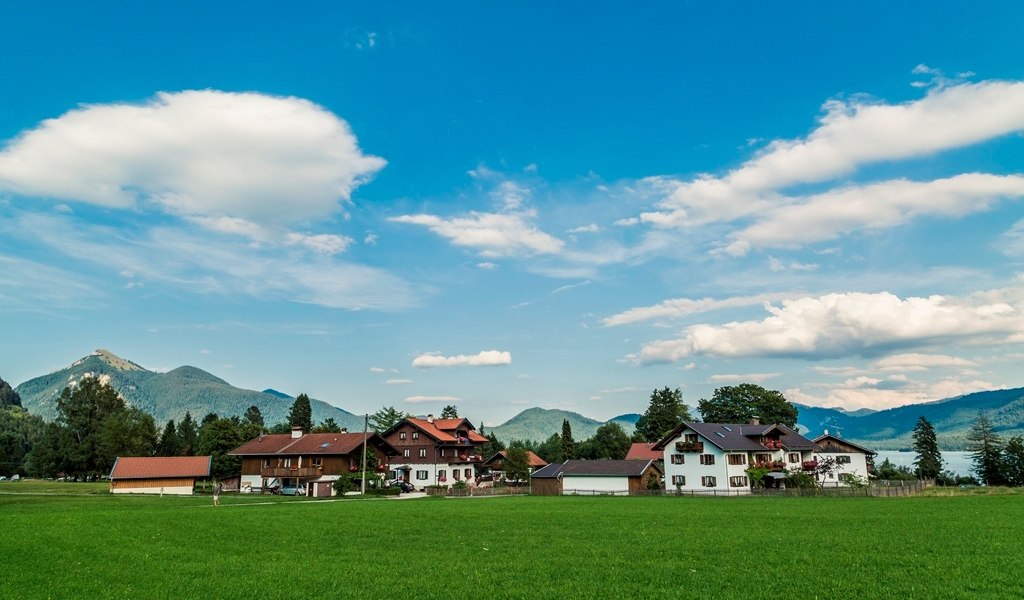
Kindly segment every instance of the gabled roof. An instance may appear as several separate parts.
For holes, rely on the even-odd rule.
[[[660,460],[664,458],[662,452],[653,449],[655,442],[633,442],[625,458],[627,460]]]
[[[535,469],[548,465],[548,463],[531,451],[527,450],[526,452],[529,466]],[[504,459],[507,458],[508,450],[501,450],[481,464],[487,466]]]
[[[733,424],[693,422],[680,424],[654,445],[654,449],[662,450],[670,443],[679,437],[684,430],[689,429],[700,435],[703,439],[724,451],[740,451],[753,452],[766,450],[759,438],[764,435],[777,434],[786,450],[818,450],[818,445],[784,424]]]
[[[569,460],[560,465],[552,464],[534,472],[532,478],[558,478],[566,476],[585,477],[613,476],[620,477],[638,477],[643,475],[649,468],[653,468],[662,474],[661,468],[652,460],[645,461],[635,460]]]
[[[273,455],[348,455],[361,446],[364,438],[364,433],[313,433],[294,438],[289,434],[275,434],[258,436],[227,454],[236,456]],[[394,456],[398,454],[397,450],[375,432],[365,436],[369,444],[384,450],[386,454]]]
[[[490,440],[475,431],[471,422],[464,418],[452,419],[437,419],[430,421],[413,417],[407,417],[384,433],[386,436],[406,422],[414,426],[437,441],[444,443],[459,443],[455,432],[461,427],[466,430],[469,443],[485,443]]]
[[[844,438],[840,438],[830,434],[824,434],[814,439],[813,442],[821,446],[823,441],[832,440],[851,447],[869,455],[877,455],[876,451],[850,441]],[[826,449],[822,448],[820,449],[824,451]]]
[[[110,473],[110,480],[170,478],[208,477],[210,474],[211,456],[184,456],[180,457],[118,457]]]

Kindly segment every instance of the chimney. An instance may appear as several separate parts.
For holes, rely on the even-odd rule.
[[[755,415],[751,417],[751,425],[760,425],[759,415]]]
[[[303,431],[301,427],[296,426],[291,428],[291,439],[297,439],[303,437]]]
[[[829,435],[829,431],[826,427],[823,432],[824,435],[827,436]]]
[[[340,433],[346,434],[348,433],[348,429],[344,427],[342,429],[341,427]]]
[[[432,414],[428,414],[426,419],[428,423],[433,423],[434,419],[434,417]]]

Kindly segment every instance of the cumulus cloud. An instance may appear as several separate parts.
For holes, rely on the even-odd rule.
[[[978,366],[977,362],[963,358],[939,354],[906,353],[889,356],[874,362],[872,366],[880,370],[900,372],[909,371],[921,371],[936,367],[942,367],[946,368],[953,367],[968,368]]]
[[[407,379],[389,379],[385,381],[385,384],[390,385],[399,385],[412,384],[414,381]]]
[[[511,353],[506,351],[489,350],[480,352],[474,355],[459,355],[448,357],[437,354],[426,354],[416,357],[412,363],[412,367],[419,368],[450,367],[457,366],[503,366],[511,364]]]
[[[958,377],[949,377],[936,381],[898,380],[886,380],[870,378],[860,378],[832,385],[821,386],[821,391],[807,390],[797,387],[784,390],[784,394],[789,400],[811,406],[835,407],[850,410],[865,408],[880,410],[910,404],[917,404],[949,398],[975,392],[993,389],[999,386],[989,381],[977,379],[962,379]]]
[[[170,214],[211,218],[230,217],[265,226],[321,219],[339,211],[339,203],[349,201],[352,190],[383,167],[385,160],[362,153],[347,123],[315,103],[298,98],[206,90],[162,93],[144,104],[86,105],[49,120],[13,139],[0,153],[0,189],[17,194],[88,203],[112,208],[133,208],[151,202]]]
[[[777,378],[781,373],[748,373],[746,374],[723,374],[713,375],[709,377],[709,381],[715,383],[739,383],[744,382],[761,383],[768,380]]]
[[[963,297],[941,296],[900,298],[890,293],[846,293],[784,300],[781,306],[765,305],[769,316],[759,321],[730,322],[721,325],[701,324],[688,327],[681,338],[656,341],[645,345],[639,354],[629,357],[639,363],[671,362],[695,355],[727,357],[772,356],[802,357],[815,359],[858,355],[865,356],[886,354],[898,349],[924,346],[941,341],[988,341],[994,343],[1009,343],[1024,332],[1024,295],[1016,287]]]

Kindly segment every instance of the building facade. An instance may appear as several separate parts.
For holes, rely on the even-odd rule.
[[[430,486],[441,486],[450,487],[461,481],[469,485],[477,484],[478,468],[483,461],[479,453],[479,446],[488,442],[487,438],[479,434],[471,422],[466,418],[438,419],[429,416],[425,419],[406,417],[381,435],[399,453],[391,462],[389,477],[405,481],[420,489]]]
[[[852,479],[862,482],[866,482],[873,471],[873,460],[877,453],[873,450],[841,438],[837,435],[830,435],[827,430],[824,434],[813,440],[819,448],[814,454],[814,460],[821,461],[830,458],[835,459],[837,468],[832,474],[823,476],[822,481],[823,485],[841,485],[848,482]]]

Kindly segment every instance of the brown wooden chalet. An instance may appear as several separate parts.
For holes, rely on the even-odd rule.
[[[324,433],[304,434],[300,429],[293,429],[291,434],[260,435],[227,454],[242,457],[241,484],[243,490],[250,489],[257,491],[277,486],[288,489],[301,489],[308,495],[330,496],[332,483],[339,476],[357,472],[362,459],[364,435],[367,443],[367,450],[376,454],[379,472],[387,472],[390,459],[400,453],[377,433]]]
[[[483,462],[483,466],[488,468],[496,472],[504,472],[504,462],[508,454],[508,450],[502,450],[497,453]],[[526,453],[528,461],[528,465],[530,473],[549,464],[532,451],[527,450]]]
[[[380,435],[399,453],[392,461],[392,476],[408,482],[418,487],[425,487],[429,485],[451,485],[459,481],[474,482],[477,474],[477,466],[483,462],[477,447],[490,440],[479,434],[471,422],[466,418],[438,419],[429,416],[425,419],[406,417]]]

